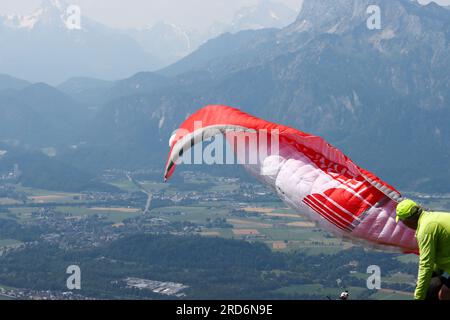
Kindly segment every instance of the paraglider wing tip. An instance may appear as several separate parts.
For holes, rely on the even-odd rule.
[[[169,179],[170,177],[169,173],[170,172],[166,170],[164,173],[164,177],[163,179],[165,184]]]
[[[167,182],[169,180],[173,173],[175,168],[175,163],[173,161],[169,161],[164,172],[164,182]]]

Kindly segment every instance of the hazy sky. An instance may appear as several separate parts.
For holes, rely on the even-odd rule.
[[[133,27],[142,27],[147,25],[151,25],[159,20],[195,28],[204,28],[210,25],[215,21],[229,21],[237,10],[242,7],[254,4],[259,0],[68,0],[66,2],[80,6],[83,14],[107,25],[120,28]],[[39,7],[42,0],[0,0],[0,14],[13,13],[27,14],[32,12],[35,8]],[[298,11],[303,0],[273,0],[282,3]],[[435,0],[441,4],[450,5],[450,0]],[[425,4],[432,0],[421,0]]]
[[[75,4],[80,6],[83,14],[107,25],[120,28],[131,27],[141,27],[152,24],[160,20],[185,26],[197,28],[203,28],[210,25],[216,21],[226,21],[230,20],[236,11],[242,7],[255,4],[259,0],[67,0],[66,3]],[[40,5],[42,0],[0,0],[0,14],[10,13],[14,13],[26,14],[31,12]],[[273,0],[277,2],[283,3],[296,10],[300,8],[302,0]]]

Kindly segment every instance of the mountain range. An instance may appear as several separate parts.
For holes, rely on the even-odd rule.
[[[298,12],[281,3],[270,0],[258,0],[256,4],[240,8],[234,15],[230,21],[216,21],[208,28],[201,30],[161,21],[145,28],[124,30],[124,33],[133,37],[146,51],[151,53],[158,58],[162,66],[167,66],[181,59],[194,51],[201,45],[208,41],[224,33],[236,33],[243,30],[253,30],[269,28],[282,28],[293,22]]]
[[[28,15],[11,14],[0,17],[0,72],[33,82],[41,81],[55,85],[74,77],[87,77],[114,80],[128,77],[138,72],[157,70],[178,60],[192,52],[201,44],[223,32],[236,32],[244,28],[258,28],[287,25],[295,19],[295,12],[287,7],[267,0],[261,0],[256,6],[241,9],[231,23],[221,23],[203,32],[188,29],[174,24],[161,21],[147,28],[122,30],[105,26],[84,15],[80,15],[79,26],[70,26],[71,18],[70,3],[63,0],[43,0],[39,8]]]
[[[139,71],[157,69],[160,65],[157,59],[147,52],[131,37],[119,33],[86,17],[82,17],[80,29],[69,29],[66,24],[68,17],[66,10],[68,5],[56,0],[45,0],[39,9],[29,16],[24,17],[13,15],[0,18],[0,71],[32,82],[41,81],[56,84],[74,76],[86,76],[110,79],[117,79],[127,77]]]
[[[37,90],[66,101],[61,103],[83,115],[80,120],[84,125],[67,135],[56,138],[42,136],[40,144],[33,135],[17,132],[15,147],[56,147],[55,159],[92,173],[109,168],[163,168],[169,136],[187,116],[205,104],[223,104],[230,105],[271,121],[289,125],[310,133],[320,135],[342,150],[356,162],[401,189],[432,192],[449,192],[450,167],[450,62],[448,58],[450,53],[450,11],[433,3],[423,6],[412,0],[305,0],[302,10],[293,23],[283,28],[251,30],[224,34],[203,44],[196,51],[159,72],[142,72],[120,81],[106,81],[89,78],[72,79],[51,90],[41,84]],[[31,121],[38,131],[44,125],[50,131],[54,127],[40,123],[39,114],[47,121],[54,115],[59,120],[57,112],[33,105],[33,101],[45,103],[45,99],[27,98],[37,86],[20,87],[27,84],[10,78],[10,89],[5,83],[7,77],[0,77],[0,99],[13,99],[15,107],[0,104],[0,112],[15,112],[8,122],[10,127],[19,128]],[[380,30],[367,29],[368,5],[379,5],[382,15],[382,26]],[[14,131],[2,130],[0,140],[8,146]],[[36,110],[36,118],[20,112],[25,108]],[[63,117],[62,122],[67,123],[69,117]]]

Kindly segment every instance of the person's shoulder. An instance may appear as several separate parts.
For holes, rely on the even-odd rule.
[[[431,222],[439,222],[440,218],[446,216],[450,218],[450,213],[446,212],[436,211],[423,211],[423,212],[420,218],[421,218],[422,221]]]
[[[422,236],[433,234],[436,232],[440,225],[439,220],[439,212],[424,211],[422,215],[423,215],[420,220],[419,228],[418,228],[417,232],[417,236],[418,238]]]
[[[426,212],[434,214],[440,216],[450,216],[450,212],[438,211],[426,211]]]
[[[433,222],[440,224],[445,222],[446,224],[450,219],[450,214],[449,212],[435,211],[425,211],[424,214],[424,219],[423,219],[426,224],[429,224]]]

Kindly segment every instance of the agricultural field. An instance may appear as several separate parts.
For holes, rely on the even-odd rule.
[[[242,239],[266,242],[270,248],[276,251],[302,250],[313,255],[323,254],[333,254],[351,245],[340,240],[332,238],[325,232],[318,229],[314,223],[305,220],[299,215],[284,207],[245,207],[241,210],[252,214],[246,217],[239,217],[233,216],[230,212],[235,209],[235,205],[231,203],[222,203],[219,205],[215,203],[200,203],[194,206],[179,206],[156,208],[150,211],[151,214],[168,220],[172,222],[176,222],[187,221],[200,224],[205,224],[211,219],[225,219],[228,224],[232,226],[231,228],[203,228],[200,234],[206,236],[217,236],[229,238]]]
[[[294,285],[282,288],[275,291],[276,292],[285,294],[288,298],[290,295],[299,294],[303,295],[310,294],[324,296],[324,299],[327,299],[327,297],[331,300],[335,300],[339,297],[340,293],[345,290],[342,288],[333,288],[325,287],[319,284],[314,284],[310,285]],[[350,294],[350,298],[356,298],[362,293],[368,289],[360,287],[350,287],[345,289],[348,290]]]
[[[408,254],[410,255],[404,255],[397,257],[397,259],[399,262],[406,263],[413,263],[417,264],[419,260],[419,258],[418,256],[413,254]]]
[[[50,203],[60,203],[65,202],[63,203],[72,202],[76,202],[75,198],[81,196],[81,194],[59,193],[53,193],[55,194],[35,195],[29,196],[28,199],[31,203],[41,204]]]
[[[142,210],[138,208],[131,208],[109,207],[88,207],[66,206],[59,206],[54,209],[60,212],[68,213],[73,217],[81,217],[87,215],[96,215],[100,214],[106,218],[105,220],[114,223],[118,223],[122,222],[126,219],[134,217],[140,215],[142,212]]]
[[[411,292],[407,292],[388,289],[379,289],[381,290],[377,290],[377,292],[370,296],[371,299],[376,300],[412,300],[413,298],[413,293]]]
[[[125,179],[127,180],[121,180],[110,182],[110,184],[130,193],[135,192],[139,192],[140,190],[131,180]]]
[[[23,243],[22,242],[17,240],[11,239],[1,239],[0,242],[0,251],[2,248],[9,247],[14,247],[19,245]]]
[[[0,198],[0,205],[13,205],[18,204],[21,202],[17,200],[16,199],[6,198],[5,198]]]
[[[164,223],[185,226],[193,225],[192,232],[203,237],[232,239],[265,244],[275,254],[303,254],[312,260],[327,256],[332,256],[353,247],[351,243],[336,238],[282,203],[269,196],[265,196],[243,199],[240,191],[242,187],[238,182],[204,178],[197,181],[188,181],[191,185],[185,188],[179,188],[174,184],[165,184],[154,181],[122,178],[108,182],[120,188],[122,192],[103,195],[58,192],[27,188],[17,185],[17,189],[26,194],[27,203],[20,202],[5,198],[0,198],[0,205],[7,209],[0,212],[0,218],[13,220],[25,224],[44,218],[38,212],[47,212],[52,215],[64,214],[64,219],[77,219],[88,216],[100,217],[102,222],[108,222],[119,233],[126,229],[129,218],[137,218],[135,225],[142,226],[152,226],[151,220],[161,221],[164,229]],[[411,299],[411,292],[385,288],[371,292],[363,286],[368,274],[360,273],[346,274],[358,281],[348,288],[354,300],[360,296],[365,299]],[[334,284],[294,285],[281,288],[275,291],[287,297],[312,294],[325,298],[328,296],[332,299],[337,298],[342,290]],[[383,276],[383,282],[391,288],[401,286],[412,289],[416,277],[410,274],[395,273]],[[410,255],[400,255],[394,258],[401,264],[417,263],[417,257]],[[20,241],[6,239],[0,241],[0,248],[20,244]],[[257,188],[253,190],[246,184],[246,192],[249,196],[266,192]],[[152,199],[153,194],[156,200],[155,205],[151,204],[143,216],[146,198]],[[137,194],[139,201],[128,201],[128,196]]]

